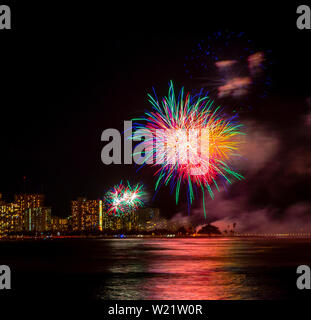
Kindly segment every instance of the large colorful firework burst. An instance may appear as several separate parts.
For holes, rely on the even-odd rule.
[[[155,172],[157,179],[155,186],[156,191],[164,184],[170,184],[171,190],[175,190],[176,204],[179,199],[180,189],[183,184],[187,184],[188,209],[192,203],[197,188],[202,189],[204,214],[205,216],[204,191],[207,189],[211,197],[214,198],[213,185],[219,192],[219,182],[232,183],[233,180],[242,180],[242,175],[234,171],[229,164],[232,157],[236,156],[241,142],[241,125],[236,121],[237,115],[229,117],[222,113],[220,107],[213,107],[213,101],[207,96],[202,94],[192,97],[189,93],[185,95],[183,87],[177,97],[175,93],[172,80],[169,85],[168,96],[163,98],[161,102],[148,93],[149,100],[154,110],[145,113],[143,118],[133,119],[137,121],[134,125],[137,130],[135,136],[144,139],[145,153],[144,164],[151,164],[157,168]]]
[[[140,207],[142,207],[144,203],[142,198],[144,195],[143,189],[143,185],[139,184],[133,185],[132,187],[128,181],[124,185],[121,180],[120,183],[112,187],[105,195],[104,199],[107,206],[107,213],[110,215],[119,216],[123,216],[133,212]]]

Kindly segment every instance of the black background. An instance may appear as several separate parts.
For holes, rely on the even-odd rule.
[[[1,52],[1,123],[0,190],[9,201],[15,193],[24,191],[23,177],[26,176],[26,192],[43,192],[46,196],[47,205],[52,206],[54,215],[68,216],[70,200],[82,195],[92,199],[101,197],[107,188],[123,179],[142,181],[151,195],[154,181],[148,169],[137,175],[134,167],[126,165],[104,166],[99,155],[104,144],[100,140],[101,132],[108,127],[122,130],[123,122],[141,114],[148,106],[146,95],[154,86],[160,95],[166,93],[168,80],[172,79],[180,86],[189,84],[183,68],[184,58],[199,40],[216,31],[226,29],[238,32],[243,31],[259,45],[272,51],[272,66],[269,72],[273,80],[270,90],[273,98],[282,96],[283,101],[293,101],[306,98],[310,91],[310,47],[311,31],[296,29],[296,8],[299,3],[249,2],[245,4],[212,2],[172,3],[117,3],[113,5],[101,2],[69,3],[22,1],[11,1],[12,19],[12,30],[0,30]],[[168,190],[163,189],[152,205],[161,207],[163,216],[170,216],[184,207],[183,201],[177,208]],[[255,117],[262,117],[264,121],[278,121],[278,118],[289,119],[284,125],[291,124],[292,108],[277,110],[265,117],[259,112]]]
[[[100,152],[103,146],[100,140],[101,132],[107,128],[122,128],[123,120],[129,120],[147,108],[146,95],[154,85],[162,94],[166,93],[168,80],[172,79],[182,85],[186,85],[188,81],[182,68],[184,57],[199,40],[215,31],[227,28],[236,31],[245,31],[255,40],[273,51],[273,65],[270,71],[273,79],[272,94],[286,101],[295,101],[306,98],[310,93],[311,51],[310,47],[311,31],[296,29],[296,10],[298,3],[253,2],[228,4],[217,2],[161,3],[155,2],[138,4],[131,2],[127,4],[117,3],[113,6],[104,2],[73,2],[37,1],[11,1],[12,19],[12,30],[0,30],[1,84],[0,108],[1,112],[0,135],[0,190],[9,201],[15,193],[24,191],[23,176],[27,177],[26,192],[44,192],[48,206],[52,206],[54,214],[66,216],[69,212],[69,201],[80,195],[96,198],[101,197],[107,186],[116,183],[126,175],[127,179],[135,181],[142,180],[151,193],[154,181],[147,172],[138,177],[133,166],[116,166],[106,167],[101,163]],[[278,318],[307,311],[306,304],[295,305],[287,303],[231,303],[213,302],[209,319],[230,318],[249,319],[250,315],[246,308],[261,318]],[[161,206],[163,215],[169,216],[180,209],[174,205],[174,199],[164,191],[160,193],[155,205]],[[291,124],[292,112],[290,108],[281,111],[277,109],[267,117],[261,115],[264,121],[277,121],[278,117],[287,120],[284,125]],[[63,315],[61,305],[66,305],[66,297],[62,297],[62,303],[56,306],[47,303],[46,315],[52,311],[57,315]],[[14,309],[14,300],[9,312],[34,313],[34,304]],[[103,318],[108,318],[99,312],[104,308],[100,304],[95,308],[85,303],[80,305],[90,314],[95,311]],[[67,312],[79,312],[79,308],[67,305]],[[295,283],[294,272],[291,283]]]

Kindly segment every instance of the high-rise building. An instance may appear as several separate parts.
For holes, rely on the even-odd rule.
[[[51,208],[45,207],[39,207],[35,208],[29,208],[29,209],[25,211],[23,220],[24,230],[30,231],[41,232],[49,231],[51,227]]]
[[[32,232],[42,232],[50,230],[51,216],[51,208],[45,207],[44,204],[44,195],[40,194],[19,194],[15,196],[15,203],[17,207],[17,214],[18,218],[14,228],[16,232],[21,232],[25,231]]]
[[[148,231],[153,228],[154,225],[155,227],[160,218],[159,213],[159,209],[157,208],[149,208],[145,207],[147,208],[142,208],[138,209],[136,213],[137,217],[137,229],[140,230],[144,230]]]
[[[0,201],[0,234],[3,236],[11,233],[32,232],[44,232],[50,230],[51,216],[51,208],[44,207],[44,196],[40,194],[20,194],[15,196],[15,201],[12,203],[7,203],[3,200],[1,194]]]
[[[69,223],[68,224],[69,219],[67,218],[62,218],[54,216],[51,219],[51,231],[54,232],[58,232],[63,233],[68,231],[68,227]]]
[[[14,198],[14,202],[18,205],[21,211],[23,211],[26,209],[32,208],[36,208],[43,207],[44,205],[44,195],[42,194],[16,194]]]
[[[136,212],[135,211],[127,213],[121,216],[115,216],[111,214],[111,215],[104,213],[103,224],[103,229],[111,231],[118,231],[122,232],[127,231],[132,231],[137,229],[137,221],[138,221]]]
[[[0,237],[6,236],[7,235],[12,232],[15,232],[16,228],[16,226],[20,225],[21,218],[18,214],[18,206],[14,203],[7,203],[1,199],[0,202]]]
[[[103,227],[103,207],[102,200],[89,200],[81,197],[71,202],[71,215],[72,227],[73,231],[92,231],[97,230],[101,231]]]

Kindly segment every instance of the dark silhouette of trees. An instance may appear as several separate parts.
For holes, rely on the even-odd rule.
[[[185,235],[187,232],[184,226],[180,227],[177,231],[177,234],[181,235]]]
[[[220,235],[221,233],[218,227],[214,226],[210,224],[208,224],[201,228],[198,233],[201,234],[216,235]]]

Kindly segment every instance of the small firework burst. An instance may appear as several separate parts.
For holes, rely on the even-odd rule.
[[[127,184],[123,184],[122,181],[120,183],[114,186],[106,193],[105,198],[105,202],[108,208],[107,211],[108,215],[121,216],[126,215],[133,212],[144,204],[142,198],[144,194],[143,190],[143,185],[137,183],[135,186],[131,186],[127,180]]]

